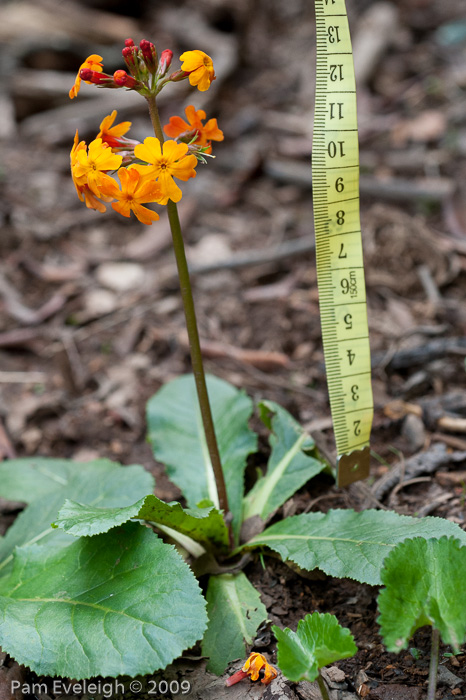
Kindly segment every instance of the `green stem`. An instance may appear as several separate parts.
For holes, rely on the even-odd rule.
[[[169,199],[167,206],[168,218],[170,224],[184,310],[193,370],[206,441],[215,479],[219,502],[219,506],[225,514],[229,513],[228,501],[225,483],[213,421],[206,383],[193,297],[181,228],[176,203]],[[147,96],[147,100],[151,119],[155,134],[162,145],[164,141],[164,136],[158,112],[155,96]]]
[[[321,675],[320,671],[318,672],[317,681],[323,700],[329,700],[329,696],[326,685]]]
[[[440,633],[436,628],[432,627],[432,636],[431,655],[429,671],[427,700],[435,700],[437,680],[439,656],[439,645]]]

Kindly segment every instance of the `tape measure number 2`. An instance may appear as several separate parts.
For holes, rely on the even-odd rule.
[[[343,486],[367,476],[369,471],[369,441],[373,415],[370,356],[359,207],[359,155],[355,81],[351,41],[344,0],[315,0],[317,53],[316,92],[312,164],[313,194],[317,271],[323,342],[330,401],[338,456],[337,467],[337,484]]]

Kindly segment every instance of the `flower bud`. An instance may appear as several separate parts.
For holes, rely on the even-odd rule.
[[[125,40],[125,47],[131,47],[135,45],[133,39],[131,38],[129,38]]]
[[[79,76],[83,81],[97,85],[109,87],[114,85],[114,80],[112,76],[105,73],[98,72],[87,68],[79,70]]]
[[[133,77],[138,78],[139,76],[139,67],[138,52],[137,47],[133,46],[126,46],[122,51],[122,55],[126,65],[129,71]]]
[[[166,73],[170,67],[173,56],[173,52],[167,48],[166,50],[162,51],[158,67],[157,76],[162,78]]]
[[[137,80],[123,70],[118,70],[114,72],[113,79],[114,83],[119,87],[125,87],[131,89],[140,89],[144,84]]]
[[[157,69],[157,53],[154,44],[147,40],[142,40],[139,45],[144,61],[148,69],[151,73],[155,73]]]

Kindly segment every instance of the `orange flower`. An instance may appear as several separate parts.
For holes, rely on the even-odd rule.
[[[102,185],[101,190],[103,194],[118,200],[117,202],[112,203],[112,208],[119,213],[126,217],[130,217],[130,212],[133,211],[138,220],[143,224],[150,225],[155,221],[159,219],[159,215],[155,212],[141,205],[150,202],[159,202],[163,197],[159,185],[153,181],[144,181],[139,172],[134,166],[127,168],[120,168],[117,173],[121,184],[121,191],[113,178],[107,178]]]
[[[221,141],[224,139],[223,133],[218,127],[216,118],[211,119],[204,125],[202,120],[206,120],[206,113],[202,110],[196,111],[193,105],[189,105],[185,110],[187,122],[177,116],[171,117],[168,124],[164,126],[164,133],[171,138],[196,136],[194,143],[202,147],[208,145],[207,153],[211,152],[210,140]]]
[[[200,50],[186,51],[180,57],[180,61],[183,61],[180,69],[189,74],[189,81],[192,86],[197,86],[200,91],[205,91],[209,88],[212,81],[216,78],[212,59],[206,54]]]
[[[101,138],[97,138],[90,143],[88,149],[82,147],[78,144],[75,154],[75,163],[72,168],[73,179],[80,184],[84,181],[83,178],[86,178],[87,184],[92,192],[99,198],[102,183],[105,182],[106,178],[111,179],[105,172],[116,170],[121,166],[122,160],[122,156],[113,153],[111,149],[107,144],[103,143]]]
[[[120,148],[137,143],[137,142],[123,137],[127,133],[131,126],[131,122],[128,121],[112,126],[117,116],[117,111],[114,109],[112,113],[104,118],[100,125],[100,130],[96,138],[101,138],[103,142],[114,148]]]
[[[151,164],[146,166],[142,165],[133,166],[142,174],[145,180],[152,178],[158,181],[163,197],[160,203],[166,204],[169,198],[176,203],[182,198],[182,192],[173,179],[175,177],[184,181],[196,176],[195,167],[198,161],[194,155],[187,155],[188,145],[183,143],[177,143],[173,140],[167,141],[161,146],[159,139],[152,137],[147,137],[142,144],[137,145],[134,150],[136,158]]]
[[[278,674],[277,670],[267,662],[265,656],[259,653],[252,652],[241,670],[249,675],[252,681],[258,681],[260,670],[264,670],[264,676],[260,681],[267,686]]]
[[[84,202],[88,208],[95,209],[103,213],[106,209],[105,205],[99,200],[89,188],[86,175],[84,174],[77,177],[74,170],[75,165],[77,165],[77,153],[80,151],[86,151],[86,143],[83,141],[79,142],[78,129],[75,134],[74,143],[70,155],[72,177],[76,188],[79,199]],[[109,201],[110,198],[105,198],[104,196],[105,201]]]
[[[83,69],[88,69],[92,70],[96,72],[103,72],[102,57],[99,55],[93,54],[88,57],[80,67],[77,74],[74,85],[69,92],[69,97],[72,99],[77,96],[80,89],[81,82],[80,71]],[[90,81],[84,81],[89,84],[90,84]]]

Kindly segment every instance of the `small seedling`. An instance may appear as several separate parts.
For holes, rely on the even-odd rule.
[[[397,653],[408,646],[409,640],[416,630],[426,625],[432,626],[432,643],[427,700],[434,700],[435,696],[439,654],[439,639],[451,646],[454,652],[458,653],[466,638],[466,591],[464,584],[466,577],[466,548],[458,539],[443,537],[439,539],[414,538],[399,544],[385,559],[381,578],[386,587],[379,593],[378,604],[380,612],[378,620],[385,645],[389,651]]]
[[[349,629],[342,627],[334,615],[315,612],[299,621],[296,633],[288,628],[283,629],[273,625],[272,629],[277,640],[277,663],[281,671],[290,681],[297,682],[304,680],[312,682],[316,680],[324,700],[329,700],[327,688],[321,674],[320,669],[336,661],[354,656],[358,650]]]

